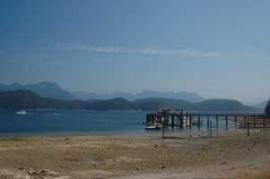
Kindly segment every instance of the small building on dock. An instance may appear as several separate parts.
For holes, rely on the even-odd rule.
[[[185,115],[184,110],[177,111],[177,110],[164,109],[162,110],[154,113],[150,113],[146,115],[146,129],[154,129],[156,126],[156,129],[160,128],[163,126],[167,126],[176,127],[174,126],[181,127],[186,127],[192,125],[192,121],[190,117],[189,119],[186,114]]]

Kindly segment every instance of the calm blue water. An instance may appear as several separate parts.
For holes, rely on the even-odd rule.
[[[16,114],[17,111],[0,111],[0,136],[31,136],[36,135],[40,136],[49,135],[70,135],[105,134],[111,134],[120,135],[124,134],[129,135],[160,135],[161,131],[145,131],[142,123],[145,119],[147,112],[131,111],[76,111],[62,110],[64,111],[56,110],[44,110],[40,111],[34,110],[36,111],[27,111],[27,114],[21,115]],[[183,129],[177,128],[173,130],[173,132],[198,133],[198,129],[196,127],[192,127],[192,129],[186,128]],[[203,124],[200,129],[200,133],[206,134],[206,121],[202,121]],[[219,125],[220,127],[219,132],[224,130],[225,121],[220,121]],[[213,128],[215,128],[214,120],[213,122]],[[229,127],[234,124],[229,123]],[[167,131],[172,131],[169,127]]]
[[[142,123],[145,119],[146,112],[118,111],[52,111],[48,110],[46,111],[27,111],[27,115],[20,115],[16,114],[16,111],[0,111],[0,135],[46,135],[61,134],[67,133],[72,134],[93,133],[100,134],[98,133],[107,134],[139,133],[144,133],[144,126]]]

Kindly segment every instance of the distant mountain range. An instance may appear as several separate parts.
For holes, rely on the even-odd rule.
[[[11,85],[0,84],[0,92],[22,91],[33,92],[39,100],[35,100],[40,102],[40,98],[42,98],[42,101],[50,99],[54,105],[57,100],[57,104],[61,104],[60,107],[78,108],[78,105],[74,107],[75,101],[81,105],[87,105],[88,108],[95,109],[111,109],[115,107],[105,105],[113,105],[117,108],[126,109],[138,109],[144,110],[148,109],[150,110],[158,108],[168,107],[173,108],[183,107],[189,109],[194,109],[198,108],[200,110],[204,108],[208,110],[209,108],[214,109],[216,105],[216,110],[223,109],[227,108],[226,106],[230,106],[229,109],[233,105],[235,110],[236,108],[243,109],[249,109],[237,101],[227,100],[224,99],[220,100],[204,100],[204,98],[195,93],[181,92],[162,92],[151,90],[146,90],[139,93],[135,94],[124,92],[117,91],[110,94],[99,94],[87,92],[70,92],[60,87],[58,84],[50,82],[41,82],[34,84],[27,84],[25,85],[17,83],[9,84]],[[263,111],[266,104],[266,102],[263,102],[252,107],[256,108],[260,111]]]
[[[70,92],[61,88],[58,84],[50,82],[39,82],[41,83],[23,85],[18,83],[14,83],[9,85],[0,84],[0,91],[5,91],[26,90],[31,91],[37,94],[42,97],[46,97],[64,100],[73,100],[77,99],[82,100],[111,99],[116,98],[124,98],[131,101],[144,98],[166,98],[183,100],[191,102],[198,102],[203,100],[203,98],[197,94],[196,93],[180,92],[163,92],[148,90],[142,92],[137,94],[135,94],[124,92],[117,91],[110,94],[99,94],[87,92]]]
[[[167,99],[161,98],[150,98],[146,99],[142,99],[133,101],[135,105],[144,110],[154,110],[166,108],[175,109],[182,109],[189,111],[221,111],[219,112],[226,111],[231,111],[229,112],[238,111],[256,111],[256,108],[249,106],[244,105],[238,101],[237,100],[219,99],[212,99],[206,100],[199,102],[194,102],[194,103],[182,100]]]
[[[26,90],[31,91],[43,97],[47,97],[52,98],[66,100],[72,100],[76,99],[71,93],[65,90],[60,87],[56,83],[48,82],[39,82],[41,83],[23,85],[18,83],[14,83],[9,85],[0,84],[0,91],[9,91],[22,90]]]
[[[75,92],[71,93],[77,98],[82,100],[95,99],[104,99],[123,98],[133,101],[134,100],[146,98],[167,98],[172,99],[183,100],[191,102],[198,102],[203,100],[205,99],[195,93],[191,93],[180,91],[182,92],[162,92],[151,90],[146,90],[139,93],[135,94],[124,92],[117,91],[110,94],[100,94],[85,92]]]
[[[133,101],[129,101],[123,98],[118,98],[106,100],[90,100],[86,101],[78,100],[62,100],[42,97],[35,93],[30,91],[24,90],[20,90],[14,91],[4,91],[0,92],[0,109],[40,109],[44,108],[63,109],[74,109],[97,110],[138,110],[151,111],[166,108],[179,109],[183,108],[188,111],[231,111],[255,111],[255,108],[248,106],[246,106],[239,102],[235,100],[217,99],[207,100],[199,102],[194,103],[182,100],[169,99],[161,98],[150,98],[137,100]]]

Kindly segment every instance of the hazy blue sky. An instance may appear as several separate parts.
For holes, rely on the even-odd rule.
[[[7,83],[17,82],[24,83],[30,83],[42,81],[51,81],[56,82],[68,90],[79,90],[99,92],[109,92],[117,90],[132,92],[138,92],[145,89],[151,89],[163,91],[184,91],[195,92],[205,97],[233,98],[248,102],[256,102],[270,97],[270,1],[266,0],[255,1],[251,0],[129,0],[90,0],[84,1],[76,0],[45,0],[41,1],[31,0],[0,0],[0,83]]]

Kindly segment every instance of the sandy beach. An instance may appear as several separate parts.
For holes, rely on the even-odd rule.
[[[192,137],[172,139],[162,139],[158,137],[110,136],[89,136],[43,137],[5,138],[0,138],[0,178],[51,178],[100,179],[110,178],[131,179],[157,179],[198,178],[270,178],[270,173],[268,170],[270,166],[270,131],[264,130],[253,130],[249,138],[244,131],[227,134],[223,134],[212,138],[202,137]]]

